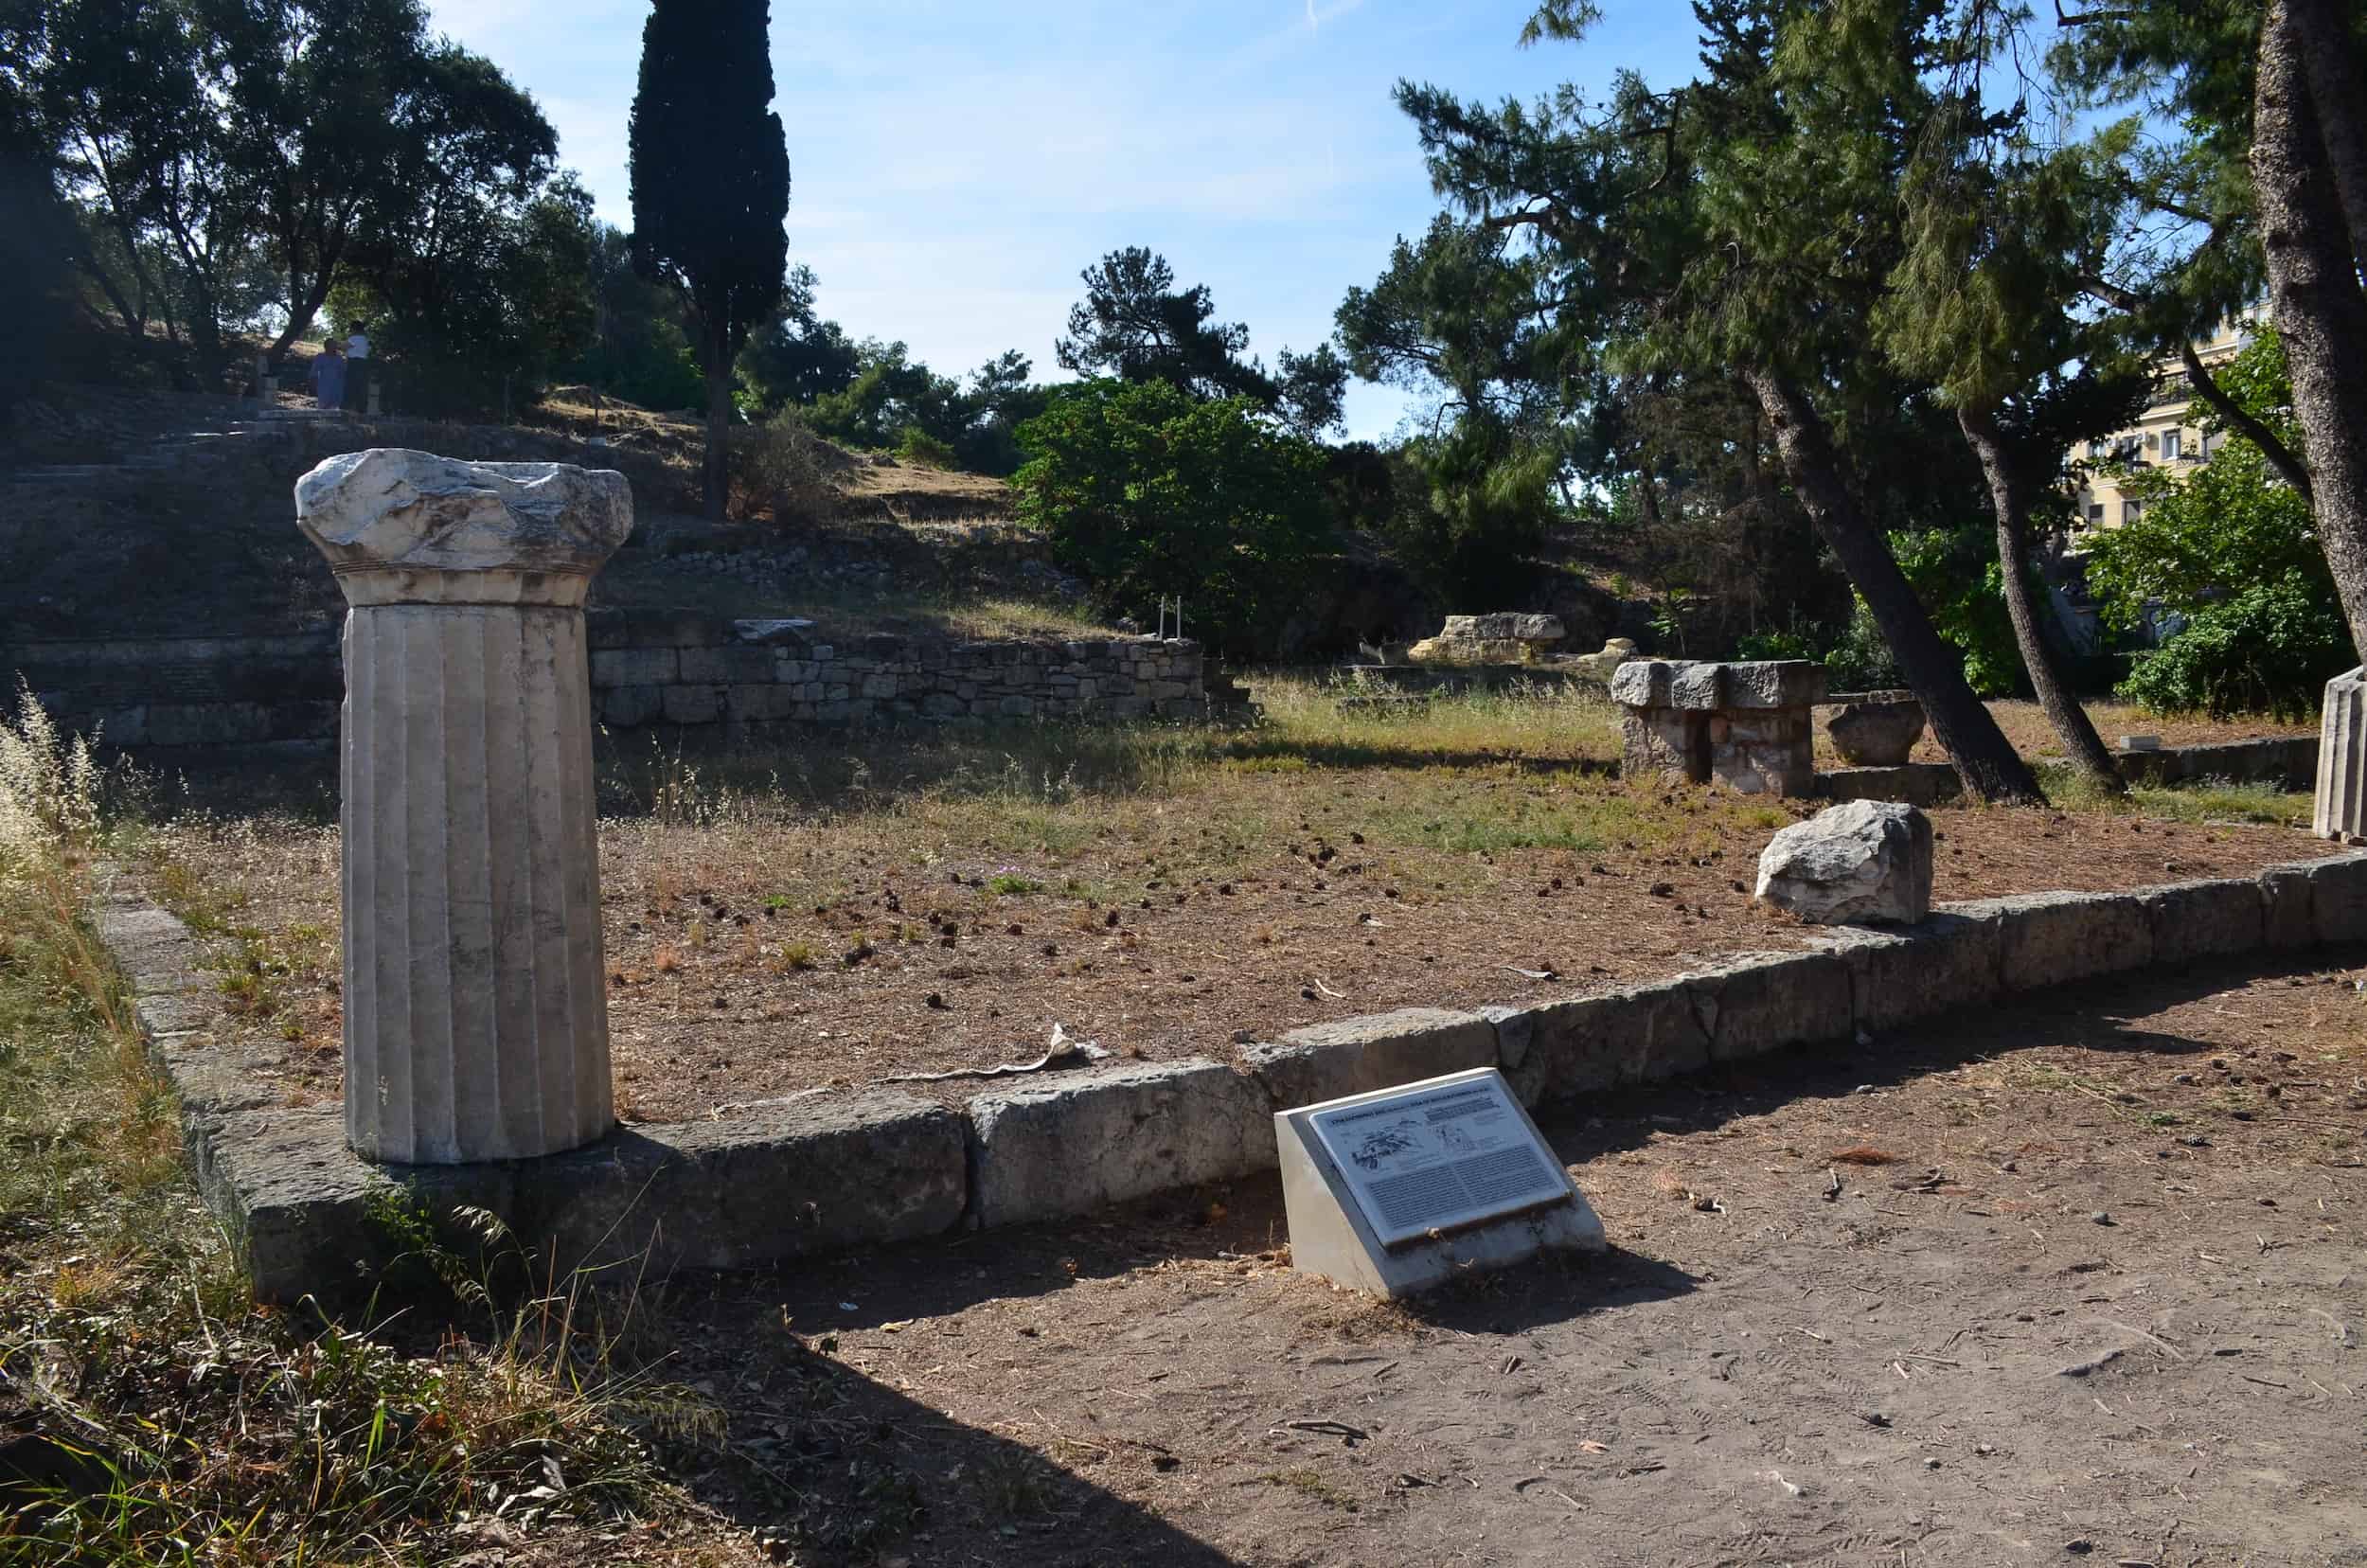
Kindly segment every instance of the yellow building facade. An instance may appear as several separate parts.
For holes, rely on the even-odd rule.
[[[2208,461],[2221,438],[2190,422],[2187,416],[2196,395],[2181,356],[2160,361],[2154,393],[2138,423],[2111,437],[2090,442],[2084,454],[2074,454],[2073,470],[2079,480],[2073,535],[2117,526],[2143,514],[2143,502],[2124,492],[2124,483],[2130,473],[2154,467],[2183,472]],[[2253,340],[2256,317],[2249,313],[2224,325],[2209,338],[2195,342],[2196,353],[2206,368],[2215,368],[2232,359]]]

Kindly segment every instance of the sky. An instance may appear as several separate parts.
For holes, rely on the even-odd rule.
[[[1608,0],[1605,22],[1584,45],[1516,45],[1530,0],[787,0],[773,7],[773,61],[792,173],[789,255],[818,275],[817,310],[856,336],[900,340],[940,373],[962,375],[1012,347],[1031,356],[1039,380],[1059,378],[1053,346],[1082,290],[1078,273],[1112,249],[1140,243],[1166,255],[1182,283],[1209,285],[1219,319],[1247,323],[1255,353],[1308,349],[1327,336],[1344,290],[1378,277],[1398,235],[1419,235],[1437,209],[1411,125],[1390,101],[1394,83],[1406,77],[1482,98],[1531,98],[1565,80],[1598,95],[1624,66],[1665,83],[1690,76],[1696,53],[1690,8],[1672,0]],[[625,134],[648,0],[431,0],[436,28],[494,62],[538,99],[606,221],[630,228]],[[1385,437],[1405,416],[1408,399],[1396,389],[1352,384],[1346,410],[1351,437]]]

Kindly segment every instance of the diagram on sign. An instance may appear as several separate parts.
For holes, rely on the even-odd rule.
[[[1312,1117],[1316,1134],[1340,1167],[1368,1222],[1385,1246],[1570,1197],[1566,1174],[1541,1149],[1500,1079],[1486,1078],[1320,1112]]]

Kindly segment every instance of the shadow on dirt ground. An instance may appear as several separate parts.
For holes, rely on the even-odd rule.
[[[1608,1257],[1549,1260],[1395,1307],[1341,1293],[1290,1272],[1275,1184],[1251,1181],[1071,1225],[980,1235],[747,1276],[683,1278],[648,1293],[646,1348],[723,1411],[729,1433],[690,1477],[700,1496],[753,1529],[800,1518],[817,1563],[1233,1563],[2366,1562],[2367,1504],[2355,1485],[2367,1323],[2360,1126],[2367,1118],[2367,1013],[2343,953],[2095,984],[1828,1058],[1804,1054],[1707,1080],[1575,1106],[1546,1125],[1612,1236]]]

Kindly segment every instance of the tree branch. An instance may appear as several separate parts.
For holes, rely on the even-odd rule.
[[[2056,0],[2056,13],[2057,25],[2065,27],[2109,22],[2132,22],[2139,19],[2138,12],[2128,9],[2111,9],[2072,13],[2065,12],[2060,0]]]
[[[2314,509],[2314,492],[2308,472],[2272,429],[2239,406],[2216,382],[2190,342],[2181,346],[2181,356],[2188,377],[2195,389],[2226,424],[2257,447],[2273,469]]]

